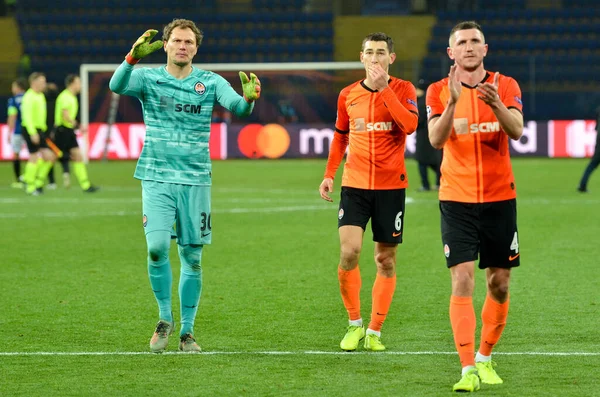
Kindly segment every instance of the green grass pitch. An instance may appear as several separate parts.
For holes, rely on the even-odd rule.
[[[398,281],[393,303],[382,333],[386,353],[340,353],[338,345],[347,323],[337,284],[338,240],[336,224],[339,186],[335,189],[333,205],[320,199],[317,191],[326,163],[322,160],[215,161],[213,172],[213,244],[205,249],[202,263],[204,285],[195,334],[205,353],[198,355],[176,354],[177,337],[170,342],[170,354],[148,355],[148,343],[158,316],[147,276],[139,181],[132,179],[135,162],[91,163],[90,178],[103,189],[89,196],[75,187],[46,192],[42,197],[30,197],[8,186],[13,177],[10,162],[0,167],[0,306],[0,395],[5,396],[163,396],[448,396],[461,371],[448,319],[450,280],[440,243],[439,212],[435,193],[418,193],[418,176],[415,161],[408,160],[409,181],[404,242],[398,249]],[[600,307],[599,232],[600,220],[600,175],[593,175],[588,194],[577,193],[575,187],[587,160],[513,159],[518,191],[521,267],[513,271],[509,323],[493,355],[505,384],[481,387],[480,396],[600,396],[600,339],[598,330]],[[368,228],[361,258],[363,319],[368,319],[375,271],[371,233]],[[485,292],[483,271],[477,271],[475,305],[478,319]],[[177,290],[179,262],[173,245],[174,297]]]

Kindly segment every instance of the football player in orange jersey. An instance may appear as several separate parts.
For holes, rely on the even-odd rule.
[[[516,190],[509,154],[509,139],[519,139],[523,131],[521,90],[513,78],[485,70],[483,62],[488,50],[481,27],[472,21],[458,23],[450,33],[448,55],[454,62],[447,77],[429,86],[427,94],[427,108],[430,141],[434,147],[444,149],[441,184],[439,194],[441,217],[442,240],[447,267],[451,270],[452,294],[450,300],[450,318],[455,343],[463,369],[461,380],[454,385],[453,391],[477,391],[481,383],[498,384],[503,382],[494,369],[491,359],[492,349],[499,339],[505,326],[509,307],[509,285],[511,268],[519,266],[520,258],[517,229]],[[479,255],[479,268],[486,269],[487,294],[481,315],[482,326],[479,350],[475,356],[475,340],[476,318],[472,301],[475,265]]]
[[[333,179],[348,147],[348,154],[344,167],[338,217],[338,226],[340,242],[340,260],[338,268],[338,278],[343,302],[349,316],[349,325],[339,347],[346,351],[355,351],[363,338],[365,350],[382,351],[386,349],[381,340],[381,329],[391,304],[396,284],[396,246],[402,242],[405,196],[405,190],[408,185],[404,157],[406,135],[415,131],[418,119],[416,91],[411,83],[388,75],[389,67],[395,59],[393,39],[380,32],[367,35],[362,43],[360,58],[365,67],[366,77],[347,86],[339,93],[336,126],[323,181],[319,188],[322,199],[333,201],[329,195],[333,190]],[[361,279],[358,263],[362,248],[363,234],[370,218],[375,246],[374,256],[377,272],[372,292],[372,306],[370,322],[366,333],[360,312],[360,297]]]

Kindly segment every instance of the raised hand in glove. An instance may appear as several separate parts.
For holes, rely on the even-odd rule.
[[[250,80],[248,77],[243,71],[240,71],[239,74],[241,80],[243,92],[244,99],[249,103],[250,103],[260,98],[261,90],[261,84],[259,79],[254,73],[250,73]]]
[[[163,41],[156,41],[151,44],[151,41],[158,31],[153,29],[148,29],[144,34],[139,37],[133,45],[130,51],[126,56],[126,60],[129,64],[133,65],[139,62],[139,60],[149,55],[159,49],[163,47]]]

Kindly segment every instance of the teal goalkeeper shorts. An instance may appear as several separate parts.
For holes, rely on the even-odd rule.
[[[205,245],[211,243],[211,187],[165,183],[147,180],[142,180],[143,226],[146,234],[155,231],[170,231],[173,238],[177,238],[177,245]]]

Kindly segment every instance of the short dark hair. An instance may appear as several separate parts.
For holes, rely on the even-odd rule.
[[[29,80],[29,84],[30,84],[35,80],[41,77],[45,77],[45,74],[41,72],[34,72],[32,73],[31,73],[28,80]]]
[[[193,21],[185,19],[175,19],[164,27],[163,31],[162,40],[164,41],[168,41],[172,32],[174,28],[178,28],[183,29],[189,28],[195,34],[196,42],[196,47],[200,46],[203,38],[203,33],[196,25]]]
[[[368,35],[363,39],[361,47],[361,50],[364,50],[364,46],[367,41],[385,41],[387,44],[388,49],[390,53],[394,53],[394,44],[393,39],[386,34],[387,33],[379,32],[375,32],[377,33],[372,33]]]
[[[79,75],[75,74],[68,74],[65,78],[65,87],[67,87],[72,84],[75,80],[75,79],[79,78]]]
[[[14,85],[15,83],[20,89],[25,90],[27,90],[28,86],[27,78],[26,80],[24,77],[20,77],[13,81]]]
[[[477,22],[473,21],[463,21],[454,26],[451,31],[449,37],[449,44],[451,44],[454,33],[458,31],[463,30],[476,29],[480,31],[485,41],[485,37],[483,31],[481,27]]]

